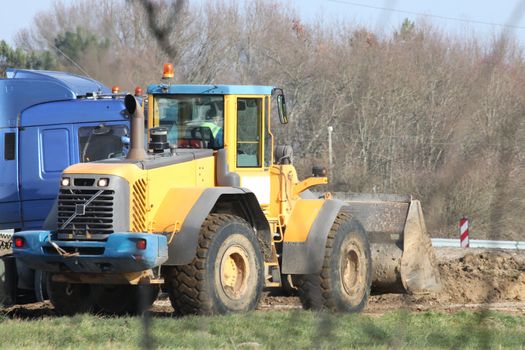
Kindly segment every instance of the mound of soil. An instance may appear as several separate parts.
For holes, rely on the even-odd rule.
[[[485,251],[476,253],[468,253],[463,256],[449,260],[439,262],[439,268],[442,276],[443,288],[440,298],[457,303],[488,303],[506,301],[525,301],[525,256],[514,251]]]
[[[430,294],[421,293],[415,294],[387,294],[371,296],[365,312],[374,314],[402,308],[413,310],[444,310],[454,311],[462,309],[488,309],[521,313],[525,313],[525,252],[493,250],[445,248],[436,250],[436,255],[441,276],[443,288],[440,293]]]

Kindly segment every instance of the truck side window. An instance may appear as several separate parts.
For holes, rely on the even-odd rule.
[[[5,134],[4,145],[4,159],[7,160],[13,160],[15,159],[15,155],[16,137],[14,132],[10,132]]]
[[[128,128],[124,125],[108,126],[101,125],[97,126],[81,127],[78,132],[80,157],[79,158],[81,162],[87,162],[123,156],[125,156],[127,152],[127,146],[123,141],[128,132]]]
[[[261,139],[260,135],[262,115],[262,99],[256,98],[237,98],[237,167],[261,167]]]

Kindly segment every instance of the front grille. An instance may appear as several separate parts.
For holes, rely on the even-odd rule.
[[[61,189],[59,193],[58,202],[58,239],[106,239],[108,235],[114,231],[114,190],[105,190],[97,197],[86,206],[85,203],[89,201],[100,189]],[[63,228],[62,227],[76,212],[77,214],[72,221]]]

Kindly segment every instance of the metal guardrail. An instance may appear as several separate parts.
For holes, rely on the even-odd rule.
[[[469,242],[470,248],[481,248],[502,249],[506,249],[525,250],[525,241],[505,241],[483,240],[474,240],[470,239]],[[459,239],[432,238],[432,247],[448,247],[461,248],[460,241]]]

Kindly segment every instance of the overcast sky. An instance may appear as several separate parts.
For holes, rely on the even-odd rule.
[[[450,33],[461,35],[474,32],[481,36],[486,37],[500,33],[506,23],[519,28],[508,28],[525,44],[525,0],[518,0],[424,0],[293,0],[292,3],[306,21],[322,20],[329,23],[335,20],[345,20],[364,25],[373,29],[390,33],[394,28],[398,28],[405,17],[414,20],[425,18],[430,22]],[[17,31],[30,25],[35,14],[41,11],[49,9],[56,0],[0,0],[0,38],[11,44]],[[75,0],[62,0],[66,3],[70,3]],[[96,0],[92,3],[96,7]],[[189,0],[199,2],[202,0]],[[283,0],[283,4],[289,1]]]

